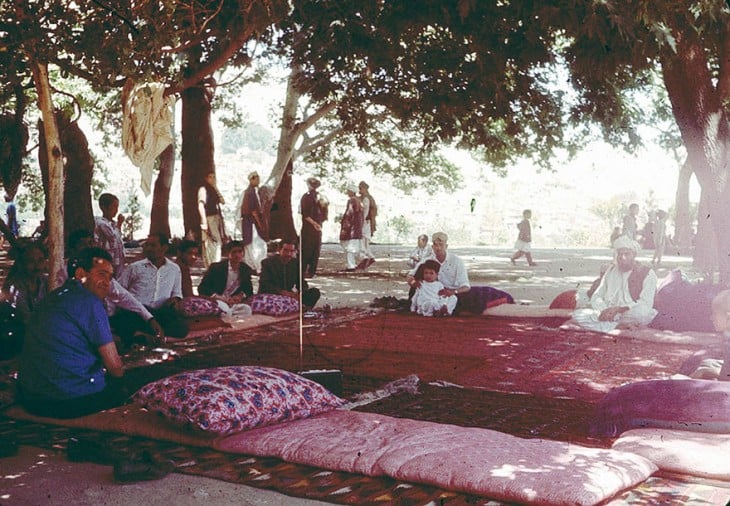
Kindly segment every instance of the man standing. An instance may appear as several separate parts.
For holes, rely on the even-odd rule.
[[[639,210],[638,204],[632,203],[629,207],[628,213],[623,219],[623,224],[622,235],[623,235],[636,242],[637,236],[637,218]]]
[[[227,245],[228,259],[212,264],[204,274],[198,289],[199,294],[223,301],[230,306],[241,302],[247,297],[253,294],[253,288],[251,278],[253,271],[243,260],[244,256],[244,248],[241,241],[232,241]]]
[[[259,272],[261,268],[261,260],[266,256],[267,250],[266,241],[261,237],[266,235],[263,220],[262,210],[258,188],[260,181],[260,177],[258,173],[254,171],[248,175],[249,185],[243,194],[242,200],[240,208],[242,240],[244,247],[244,260],[255,272]]]
[[[308,191],[302,197],[300,203],[300,212],[302,216],[301,239],[301,264],[305,277],[313,278],[316,274],[321,249],[322,231],[322,224],[327,218],[326,211],[320,203],[320,196],[317,190],[320,186],[320,181],[313,177],[311,177],[306,180]]]
[[[359,197],[362,204],[363,212],[362,247],[361,253],[364,257],[358,265],[357,269],[362,270],[366,269],[372,265],[375,261],[374,255],[371,250],[370,243],[373,235],[376,230],[376,225],[377,205],[375,201],[369,193],[369,186],[366,182],[362,181],[358,184],[359,193]]]
[[[636,257],[641,248],[637,242],[621,235],[614,243],[615,257],[613,264],[606,270],[590,300],[591,308],[579,310],[574,313],[574,319],[579,325],[592,330],[607,332],[616,328],[631,328],[647,326],[658,313],[653,307],[657,288],[657,277],[653,270],[638,263]]]
[[[121,232],[121,228],[124,222],[124,215],[121,214],[117,215],[119,208],[119,199],[114,195],[110,193],[103,193],[98,200],[98,204],[103,216],[95,216],[94,240],[97,245],[111,254],[114,270],[114,274],[116,278],[120,277],[124,269],[125,263],[125,250]]]
[[[209,172],[205,177],[204,184],[198,189],[198,209],[199,215],[203,249],[203,256],[204,264],[206,268],[211,264],[220,260],[221,256],[221,251],[223,243],[226,239],[225,225],[220,205],[224,204],[224,200],[216,185],[216,177],[214,172]]]
[[[128,291],[148,309],[162,328],[167,336],[177,338],[185,337],[188,332],[188,327],[182,316],[177,312],[176,307],[182,297],[181,272],[178,265],[166,257],[169,240],[165,234],[151,234],[143,244],[143,252],[145,258],[129,265],[125,270],[119,281]],[[112,318],[112,323],[122,339],[133,343],[135,334],[146,336],[160,337],[154,329],[136,313],[120,310]]]
[[[126,397],[122,388],[112,380],[123,376],[123,366],[115,346],[103,302],[109,291],[114,273],[110,255],[101,248],[87,248],[69,262],[68,273],[71,278],[61,287],[49,294],[37,309],[28,326],[19,365],[19,399],[28,411],[36,415],[63,418],[74,418],[122,404]]]
[[[274,294],[287,296],[295,299],[308,309],[314,307],[321,295],[318,288],[309,288],[306,280],[300,277],[299,264],[296,260],[296,248],[295,241],[286,238],[281,244],[278,254],[263,260],[258,294]]]

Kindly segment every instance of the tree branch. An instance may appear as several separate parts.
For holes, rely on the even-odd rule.
[[[324,145],[329,144],[334,139],[344,132],[344,128],[340,126],[326,134],[312,138],[302,144],[299,149],[296,149],[293,154],[293,158],[298,158],[305,154],[313,151]]]
[[[311,115],[305,118],[296,126],[295,131],[298,133],[305,131],[318,121],[320,119],[328,114],[335,109],[337,105],[335,101],[326,103]]]

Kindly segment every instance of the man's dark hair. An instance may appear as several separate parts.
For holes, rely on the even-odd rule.
[[[90,237],[93,238],[93,233],[86,229],[76,229],[69,234],[68,241],[68,253],[75,251],[82,239],[85,239]]]
[[[104,249],[96,247],[92,247],[90,248],[85,248],[77,254],[68,262],[67,273],[69,279],[73,278],[77,269],[82,268],[87,271],[91,270],[94,264],[94,259],[103,259],[113,264],[112,256]]]
[[[436,261],[434,260],[427,260],[423,263],[422,267],[425,269],[429,269],[433,270],[438,274],[440,270],[441,265]]]
[[[169,238],[165,233],[159,232],[155,232],[157,233],[151,233],[147,236],[150,237],[157,237],[161,246],[169,246],[170,243]]]
[[[238,240],[233,240],[229,242],[224,246],[224,253],[227,254],[234,248],[242,248],[242,250],[245,246],[242,241]]]
[[[101,209],[105,209],[109,207],[112,203],[119,200],[116,196],[110,193],[104,193],[99,196],[98,203]]]
[[[198,242],[188,239],[182,239],[177,246],[178,254],[182,254],[188,251],[193,248],[198,248],[200,247]]]

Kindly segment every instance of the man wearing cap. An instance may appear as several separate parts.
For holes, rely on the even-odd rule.
[[[377,205],[369,192],[369,186],[365,181],[361,181],[358,185],[359,192],[359,196],[363,209],[363,222],[362,239],[361,244],[362,248],[361,253],[363,257],[362,261],[358,264],[357,269],[362,270],[366,269],[374,263],[375,259],[370,246],[372,236],[376,230],[376,225]]]
[[[300,212],[302,216],[301,239],[301,266],[304,277],[310,278],[316,275],[321,248],[322,230],[322,223],[327,219],[326,210],[321,204],[321,198],[317,190],[320,186],[320,181],[313,177],[311,177],[306,180],[308,190],[302,197],[300,203]]]
[[[647,326],[654,318],[658,312],[653,308],[657,287],[657,276],[653,270],[638,263],[636,257],[641,248],[637,242],[626,236],[621,236],[614,242],[615,256],[614,262],[606,271],[590,300],[591,309],[578,310],[574,314],[574,319],[580,326],[600,331],[608,331],[618,328],[630,328]]]

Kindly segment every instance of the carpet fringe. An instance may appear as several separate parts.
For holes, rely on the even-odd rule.
[[[381,388],[370,392],[366,392],[354,395],[352,401],[342,407],[344,409],[353,409],[388,397],[394,394],[404,392],[413,395],[418,394],[418,387],[420,379],[417,375],[414,374],[389,382]]]

